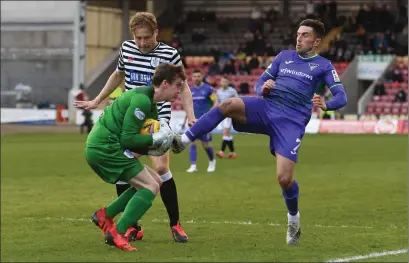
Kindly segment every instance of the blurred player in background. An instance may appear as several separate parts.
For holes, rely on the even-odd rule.
[[[133,36],[133,40],[128,40],[123,43],[120,49],[117,69],[112,73],[105,86],[100,93],[94,100],[87,102],[77,101],[76,105],[80,108],[94,109],[116,89],[122,82],[125,78],[125,90],[131,90],[151,83],[152,77],[155,69],[158,65],[166,63],[177,65],[182,65],[180,55],[176,49],[165,44],[157,41],[158,30],[156,17],[152,14],[147,12],[137,12],[130,20],[129,24],[130,30]],[[150,157],[152,161],[154,170],[161,176],[163,182],[160,193],[168,214],[170,221],[171,234],[176,242],[188,242],[188,237],[182,228],[179,221],[179,211],[176,185],[169,167],[169,153],[159,157]],[[188,85],[185,81],[181,95],[182,103],[188,119],[189,125],[195,122],[191,93]],[[171,102],[159,102],[157,105],[160,118],[166,119],[169,124],[171,115]],[[143,236],[143,232],[137,222],[126,233],[130,240],[140,240]],[[117,194],[120,195],[130,187],[128,183],[120,181],[116,185]]]
[[[199,69],[195,69],[192,73],[193,86],[191,86],[192,100],[193,98],[194,113],[196,118],[200,118],[203,114],[207,113],[210,109],[218,105],[217,99],[212,87],[208,84],[203,82],[203,74]],[[208,156],[209,160],[209,164],[206,172],[214,172],[216,168],[216,161],[214,157],[214,153],[213,149],[211,145],[212,137],[211,133],[207,133],[197,139],[202,142],[202,145]],[[189,153],[189,157],[191,165],[187,171],[189,173],[197,172],[198,171],[196,163],[197,159],[197,147],[196,142],[192,142],[190,146]],[[186,124],[187,116],[183,123]]]
[[[217,152],[217,156],[224,159],[224,152],[227,145],[230,151],[228,158],[236,158],[237,156],[234,149],[234,144],[233,137],[231,134],[232,122],[231,118],[225,118],[221,124],[223,131],[223,139],[221,147],[221,151]],[[220,83],[220,87],[216,93],[219,104],[229,98],[238,97],[238,93],[233,87],[229,86],[230,82],[226,76],[222,76]]]
[[[158,174],[141,163],[132,152],[148,155],[160,156],[169,151],[174,135],[165,119],[160,119],[160,128],[158,132],[152,134],[139,134],[146,119],[158,119],[158,114],[156,103],[163,101],[173,101],[177,98],[186,78],[183,67],[166,64],[158,66],[152,79],[152,86],[144,86],[125,93],[114,101],[112,105],[105,108],[104,113],[99,119],[86,141],[85,154],[88,164],[105,182],[114,184],[119,180],[128,182],[131,186],[109,205],[93,213],[92,220],[105,234],[105,243],[127,251],[137,250],[130,245],[128,239],[125,235],[132,224],[141,218],[152,205],[152,201],[159,192],[162,181]],[[113,218],[123,211],[115,226]]]
[[[276,173],[288,211],[288,226],[286,240],[289,245],[297,244],[301,235],[300,220],[300,215],[298,207],[299,188],[294,176],[295,165],[298,159],[298,153],[306,127],[311,117],[313,104],[324,110],[337,110],[346,105],[347,101],[346,93],[335,69],[330,61],[317,54],[317,49],[325,33],[324,25],[316,20],[307,19],[300,23],[297,33],[296,50],[284,50],[280,52],[255,84],[256,93],[262,97],[241,97],[228,99],[204,115],[187,131],[182,135],[176,135],[173,144],[173,151],[177,153],[181,152],[193,141],[210,132],[227,117],[232,118],[234,129],[240,132],[262,134],[270,136],[270,152],[276,156]],[[333,95],[333,99],[326,103],[324,99],[316,93],[319,86],[323,82],[327,85]]]

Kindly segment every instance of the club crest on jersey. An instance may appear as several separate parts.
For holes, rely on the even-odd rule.
[[[146,119],[145,118],[145,114],[138,108],[136,108],[134,112],[134,116],[135,115],[137,119],[142,120]]]
[[[156,68],[160,63],[160,58],[154,57],[152,57],[151,60],[151,65]]]
[[[310,70],[312,71],[319,66],[319,64],[311,63],[309,63]]]

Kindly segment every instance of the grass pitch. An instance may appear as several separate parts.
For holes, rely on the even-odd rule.
[[[301,242],[296,246],[290,247],[285,244],[286,223],[286,208],[275,178],[275,160],[268,152],[268,137],[242,134],[235,136],[238,160],[217,160],[217,172],[207,174],[207,158],[204,150],[199,150],[198,163],[199,173],[189,174],[185,172],[189,165],[187,152],[171,156],[171,168],[178,187],[182,224],[190,239],[187,244],[177,244],[171,238],[165,209],[159,195],[153,206],[143,218],[141,224],[145,231],[145,238],[132,244],[138,248],[137,252],[127,253],[105,245],[101,231],[88,220],[93,212],[114,199],[115,188],[99,179],[88,166],[84,157],[84,147],[85,137],[78,134],[27,134],[5,135],[1,139],[1,261],[103,262],[180,261],[276,261],[280,262],[323,261],[373,253],[408,248],[408,187],[408,142],[406,136],[394,135],[306,135],[303,140],[295,176],[300,186],[300,207],[302,230]],[[407,253],[366,259],[360,261],[408,261]],[[220,146],[221,136],[214,136],[213,146],[217,151]]]

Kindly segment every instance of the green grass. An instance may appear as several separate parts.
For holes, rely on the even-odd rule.
[[[185,172],[189,165],[187,152],[171,157],[171,168],[178,187],[182,223],[191,240],[185,244],[175,244],[171,238],[165,210],[160,197],[155,200],[153,205],[141,222],[145,232],[144,240],[133,243],[139,250],[134,253],[126,253],[104,245],[102,234],[88,219],[95,210],[112,201],[115,196],[115,188],[99,179],[87,165],[84,156],[84,145],[85,137],[78,134],[26,134],[2,136],[2,142],[1,166],[1,261],[7,261],[114,262],[167,261],[276,261],[281,262],[322,261],[372,253],[407,248],[408,233],[407,228],[408,216],[407,190],[408,160],[406,136],[344,135],[308,135],[304,138],[295,175],[300,186],[300,198],[301,220],[303,233],[300,243],[294,247],[289,247],[285,244],[286,220],[286,208],[275,178],[275,160],[269,153],[267,137],[252,135],[237,135],[235,143],[238,155],[236,160],[218,160],[216,173],[206,173],[207,159],[203,150],[199,150],[198,173],[190,174]],[[367,261],[408,261],[407,254],[371,259]],[[220,136],[214,138],[214,145],[217,150],[220,144]],[[239,224],[250,220],[252,224]]]

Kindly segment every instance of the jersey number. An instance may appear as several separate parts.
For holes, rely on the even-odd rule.
[[[296,140],[297,145],[295,146],[291,152],[291,154],[295,155],[298,154],[297,151],[299,149],[301,142],[301,141],[298,137]]]

